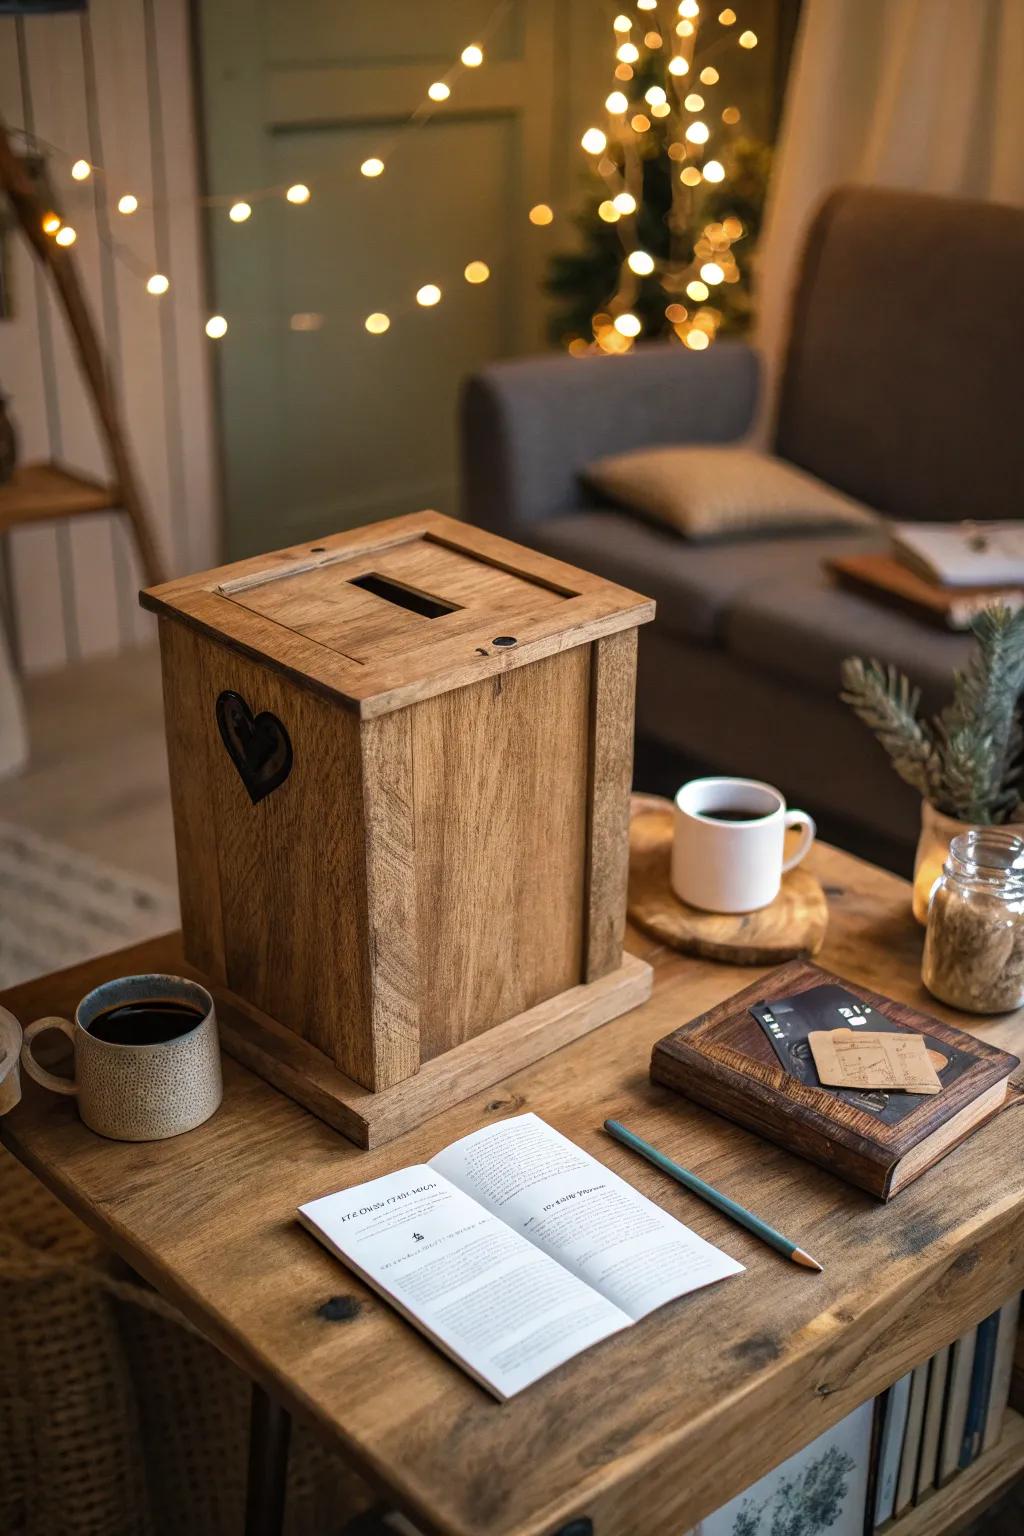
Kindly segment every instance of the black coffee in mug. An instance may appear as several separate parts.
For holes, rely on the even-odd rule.
[[[175,1040],[197,1027],[206,1015],[202,1010],[187,1002],[160,998],[116,1004],[97,1014],[87,1027],[88,1033],[100,1041],[122,1045],[157,1045]]]
[[[738,823],[757,821],[764,819],[766,813],[741,809],[730,806],[725,806],[719,808],[705,807],[697,810],[695,814],[703,818]]]

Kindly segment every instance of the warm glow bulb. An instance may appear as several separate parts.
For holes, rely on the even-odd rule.
[[[687,284],[686,292],[689,297],[696,302],[701,303],[705,301],[709,296],[709,290],[705,283],[697,280],[694,280]]]
[[[636,337],[640,332],[642,328],[641,322],[637,316],[629,311],[616,317],[614,321],[614,327],[621,335],[631,338]]]
[[[697,93],[689,93],[684,100],[684,106],[687,111],[696,112],[702,110],[704,106],[704,98]]]
[[[701,144],[707,142],[709,135],[709,130],[706,124],[701,121],[697,120],[688,125],[685,131],[685,137],[690,143]]]
[[[240,223],[244,222],[249,219],[252,213],[251,205],[248,202],[240,201],[233,204],[229,210],[229,217],[233,222]]]
[[[619,211],[616,207],[614,202],[610,200],[604,200],[599,205],[598,210],[598,214],[602,221],[609,223],[613,223],[617,222],[620,216]]]
[[[118,211],[122,214],[127,216],[132,214],[139,208],[138,199],[132,194],[125,194],[120,197],[117,204]]]
[[[656,10],[657,0],[637,0],[637,6],[638,10]]]
[[[701,70],[699,79],[706,85],[712,85],[718,82],[719,78],[719,72],[714,67],[708,66]]]
[[[678,12],[680,16],[688,19],[695,19],[699,14],[700,7],[696,0],[682,0],[678,7]]]
[[[684,19],[678,22],[675,29],[678,36],[685,38],[693,36],[695,31],[695,27],[692,21]]]
[[[607,110],[613,114],[620,114],[625,113],[629,105],[627,96],[623,92],[617,91],[612,91],[606,99],[605,104]]]
[[[163,274],[159,273],[155,273],[147,280],[146,287],[147,291],[152,295],[161,295],[166,293],[170,286],[169,279]]]
[[[627,264],[633,273],[640,276],[650,275],[654,270],[655,262],[647,251],[637,250],[630,253],[627,259]]]
[[[651,107],[651,114],[656,118],[664,118],[670,115],[672,109],[666,100],[666,102],[655,105]]]
[[[686,346],[693,350],[705,350],[710,344],[710,338],[706,332],[698,328],[694,328],[689,331],[684,339]]]
[[[700,172],[695,166],[686,166],[680,173],[680,181],[685,185],[691,187],[699,185],[703,179]]]
[[[621,44],[616,53],[616,58],[621,62],[627,64],[633,64],[637,62],[639,58],[639,50],[635,44],[628,42]]]
[[[663,88],[657,85],[652,85],[645,93],[645,99],[651,106],[665,103],[667,99],[666,93]]]
[[[665,314],[667,319],[674,324],[680,324],[686,321],[688,313],[685,307],[677,303],[671,303],[666,307]]]
[[[71,167],[71,177],[77,181],[84,181],[90,177],[92,169],[90,163],[83,159],[77,159]]]
[[[747,30],[740,34],[738,40],[739,46],[748,49],[752,49],[757,46],[758,39],[756,34],[752,30]]]
[[[311,195],[309,187],[301,183],[297,183],[288,187],[285,195],[287,200],[292,204],[299,205],[309,202]]]
[[[390,318],[384,312],[373,312],[367,316],[364,322],[365,329],[371,334],[376,335],[385,333],[390,327]]]
[[[700,269],[700,275],[704,282],[710,285],[716,285],[720,283],[724,280],[724,272],[721,266],[715,262],[705,262]]]
[[[225,317],[221,315],[213,315],[207,321],[205,327],[205,332],[208,337],[212,339],[220,339],[225,335],[228,329],[228,323]]]
[[[680,55],[674,55],[670,60],[668,64],[668,70],[671,75],[680,76],[687,74],[690,67],[688,61]]]
[[[741,115],[739,109],[731,105],[722,111],[722,121],[726,124],[732,126],[738,123]]]
[[[737,18],[734,10],[730,8],[725,8],[719,14],[718,19],[721,25],[728,26],[734,24]]]
[[[554,213],[550,206],[544,203],[540,203],[530,208],[528,217],[531,223],[537,226],[545,226],[553,223]]]
[[[424,307],[430,307],[435,305],[441,300],[441,290],[436,284],[427,284],[420,287],[416,294],[416,302]]]
[[[619,214],[624,215],[628,215],[632,214],[636,211],[637,205],[635,197],[630,192],[621,192],[614,197],[613,201],[613,205]]]
[[[589,154],[601,154],[607,146],[607,139],[605,133],[597,127],[590,127],[584,133],[580,141],[583,148]]]
[[[718,161],[713,159],[705,162],[702,169],[704,178],[707,182],[718,183],[724,180],[725,176],[725,171],[723,165]]]
[[[450,95],[450,87],[443,81],[435,81],[430,84],[427,91],[427,95],[432,101],[441,102],[447,100]]]
[[[378,177],[383,173],[385,168],[384,163],[380,158],[374,157],[370,157],[361,163],[360,170],[362,175],[369,178],[374,178]]]
[[[631,18],[623,14],[619,14],[614,19],[612,24],[613,28],[616,32],[626,33],[630,31],[632,24]]]
[[[635,114],[630,121],[630,125],[633,130],[638,133],[646,132],[651,127],[650,120],[643,114]]]
[[[466,46],[462,51],[460,57],[463,64],[470,69],[478,67],[483,63],[484,55],[482,47],[475,43]]]
[[[663,40],[661,35],[658,31],[651,30],[644,35],[644,42],[646,47],[652,50],[660,48]]]
[[[467,264],[464,270],[465,280],[471,284],[480,284],[486,282],[490,276],[490,268],[486,263],[480,260],[474,260]]]
[[[71,226],[65,225],[58,230],[55,235],[55,239],[57,244],[63,247],[68,247],[75,243],[77,236],[75,229]]]
[[[55,235],[60,230],[62,221],[59,215],[53,212],[48,212],[42,217],[41,226],[44,232],[49,235]]]

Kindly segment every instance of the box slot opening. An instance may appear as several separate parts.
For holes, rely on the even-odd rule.
[[[376,573],[371,572],[351,580],[350,584],[396,605],[430,619],[436,618],[455,611],[459,605],[447,603]]]

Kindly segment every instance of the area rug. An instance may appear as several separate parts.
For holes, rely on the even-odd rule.
[[[178,926],[177,892],[163,883],[130,874],[13,824],[0,821],[0,987],[5,987],[163,933]]]

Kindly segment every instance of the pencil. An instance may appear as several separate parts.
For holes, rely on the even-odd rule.
[[[800,1266],[820,1272],[823,1266],[797,1245],[739,1204],[715,1189],[693,1173],[682,1167],[614,1119],[604,1121],[604,1128],[611,1136],[636,1152],[688,1189],[737,1222],[772,1247]]]

